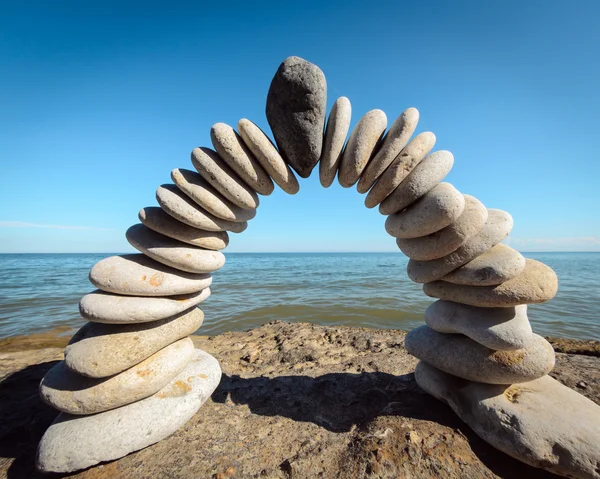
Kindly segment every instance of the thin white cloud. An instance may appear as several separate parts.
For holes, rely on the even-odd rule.
[[[108,228],[101,228],[85,226],[61,225],[43,224],[26,222],[18,221],[0,221],[0,228],[41,228],[52,229],[75,230],[84,230],[107,231],[112,231]]]
[[[515,248],[521,250],[557,251],[600,251],[600,237],[596,236],[583,236],[581,237],[543,238],[518,238],[510,237],[504,242]]]

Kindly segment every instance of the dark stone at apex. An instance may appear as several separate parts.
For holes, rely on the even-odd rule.
[[[286,59],[279,67],[271,83],[267,98],[266,111],[266,116],[283,159],[302,177],[307,178],[318,162],[321,155],[326,109],[326,78],[319,67],[299,57],[292,56]]]

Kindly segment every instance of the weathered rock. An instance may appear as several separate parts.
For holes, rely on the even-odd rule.
[[[488,209],[488,217],[484,226],[478,233],[472,236],[461,246],[451,253],[441,258],[429,261],[417,261],[410,259],[407,266],[408,278],[418,283],[428,283],[439,279],[482,254],[505,239],[511,231],[513,224],[513,218],[505,211],[494,209]]]
[[[221,268],[225,262],[225,257],[221,252],[197,248],[167,237],[161,235],[153,231],[141,224],[137,224],[130,227],[126,233],[126,237],[130,244],[141,252],[161,263],[179,270],[192,273],[211,273]]]
[[[241,208],[250,209],[256,209],[259,205],[259,199],[255,191],[243,182],[237,175],[219,156],[216,152],[208,148],[202,147],[193,149],[191,156],[191,160],[194,167],[203,178],[225,197]]]
[[[553,298],[558,290],[558,278],[551,268],[536,260],[526,259],[526,264],[522,274],[497,286],[469,286],[452,284],[444,281],[437,281],[430,283],[426,283],[423,287],[424,292],[429,296],[459,303],[482,307],[509,307],[524,304],[542,303]]]
[[[434,134],[430,132],[423,132],[416,136],[399,154],[381,176],[366,196],[365,201],[366,208],[373,208],[383,201],[386,197],[390,195],[414,168],[431,150],[434,147],[436,139]]]
[[[396,120],[392,125],[385,137],[381,147],[369,162],[362,175],[358,183],[357,187],[358,193],[366,193],[396,158],[407,144],[415,130],[419,119],[419,113],[417,109],[411,107],[404,111]]]
[[[379,212],[384,215],[389,215],[400,211],[408,207],[439,184],[442,179],[446,176],[453,166],[454,160],[453,154],[445,150],[441,150],[431,154],[421,161],[393,192],[379,205]]]
[[[465,202],[463,195],[452,185],[448,183],[440,183],[407,209],[389,216],[384,224],[388,234],[397,238],[417,238],[431,234],[444,228],[456,220],[464,210]]]
[[[238,127],[243,141],[273,180],[278,185],[286,192],[293,195],[299,191],[299,185],[298,181],[290,167],[286,164],[274,145],[264,132],[256,125],[248,119],[241,119],[238,123]]]
[[[244,182],[257,192],[263,195],[268,195],[272,193],[274,189],[272,180],[245,144],[241,137],[230,126],[223,123],[217,123],[211,127],[211,139],[214,147],[219,155],[238,175]]]
[[[152,396],[128,405],[99,414],[87,416],[75,416],[68,414],[60,414],[44,435],[39,446],[37,456],[37,468],[44,472],[68,472],[86,468],[103,461],[107,461],[121,457],[155,443],[170,435],[186,423],[210,396],[220,381],[221,371],[217,360],[201,350],[196,350],[192,359],[184,370],[162,389]]]
[[[90,282],[99,289],[108,292],[119,294],[135,296],[171,296],[198,292],[209,287],[212,283],[212,277],[207,274],[192,274],[183,272],[160,263],[142,254],[129,254],[120,256],[111,256],[96,263],[92,268],[89,274]]]
[[[339,97],[333,105],[329,115],[325,132],[325,137],[321,157],[319,161],[319,172],[321,185],[328,188],[333,182],[339,167],[351,120],[351,104],[349,99],[345,97]]]
[[[189,244],[207,249],[216,250],[224,249],[229,244],[229,238],[227,232],[223,231],[213,232],[206,231],[195,228],[178,221],[158,207],[145,207],[138,213],[138,217],[143,224],[149,228],[159,233],[169,237]]]
[[[407,334],[405,341],[405,347],[409,353],[435,367],[455,376],[473,381],[491,384],[509,384],[530,381],[548,374],[554,366],[555,356],[552,347],[545,339],[540,336],[533,334],[531,339],[524,348],[516,350],[492,350],[463,335],[439,333],[425,325],[414,329]]]
[[[469,195],[463,194],[465,201],[465,207],[462,213],[455,222],[445,228],[425,237],[409,239],[404,239],[398,238],[396,242],[401,251],[410,258],[417,261],[428,261],[441,258],[451,253],[456,250],[461,246],[470,238],[482,230],[488,218],[488,212],[484,205],[477,199]]]
[[[524,383],[507,386],[483,384],[454,377],[422,362],[416,367],[415,378],[420,387],[433,396],[445,403],[483,439],[494,447],[523,462],[568,477],[600,479],[599,459],[600,455],[600,406],[548,376]]]
[[[371,157],[374,153],[384,135],[387,125],[387,116],[382,110],[376,109],[368,112],[360,119],[351,134],[342,156],[339,167],[338,178],[340,185],[347,188],[353,186],[359,179]]]
[[[62,360],[48,372],[40,384],[40,395],[45,402],[60,411],[76,415],[94,414],[123,406],[150,396],[154,394],[172,381],[174,377],[181,373],[194,354],[194,345],[190,338],[184,338],[164,348],[138,364],[114,376],[106,378],[89,378],[71,371]]]
[[[442,281],[463,285],[480,286],[498,285],[519,275],[525,267],[525,259],[520,253],[506,245],[502,244],[498,244],[463,266],[442,277]]]
[[[532,329],[527,316],[527,305],[522,305],[506,308],[480,308],[442,300],[433,303],[425,310],[424,317],[426,324],[432,329],[440,333],[459,333],[469,337],[480,344],[494,350],[514,350],[524,348],[532,337]]]
[[[193,333],[200,328],[205,314],[196,307],[172,317],[150,323],[121,325],[105,324],[90,322],[83,326],[71,339],[65,350],[65,365],[71,370],[82,375],[93,378],[100,378],[114,375],[132,367],[169,345]]]

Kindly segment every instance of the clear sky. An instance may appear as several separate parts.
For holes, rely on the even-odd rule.
[[[0,252],[122,252],[130,249],[123,235],[141,207],[155,205],[155,188],[170,181],[169,172],[176,167],[192,168],[188,155],[195,146],[210,146],[210,125],[223,121],[233,126],[244,116],[268,130],[264,109],[269,83],[280,62],[294,54],[320,65],[328,81],[328,109],[338,96],[349,96],[353,109],[352,127],[369,109],[380,108],[388,114],[388,126],[406,107],[418,107],[422,117],[417,132],[431,130],[439,138],[435,149],[449,149],[455,156],[455,167],[447,178],[461,191],[478,197],[485,205],[511,212],[516,223],[508,242],[521,251],[600,250],[600,161],[597,144],[600,127],[600,1],[451,1],[377,2],[353,1],[251,2],[59,1],[3,2],[0,22]],[[384,216],[363,206],[363,195],[335,184],[327,190],[319,185],[317,168],[294,197],[279,191],[261,199],[260,210],[245,233],[232,235],[228,251],[397,251],[394,240],[384,232]]]

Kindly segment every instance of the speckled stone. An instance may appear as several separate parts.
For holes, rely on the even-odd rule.
[[[339,167],[351,120],[351,104],[349,99],[345,97],[341,97],[336,100],[330,112],[325,133],[325,137],[321,157],[319,163],[319,172],[321,185],[328,188],[333,182]]]

